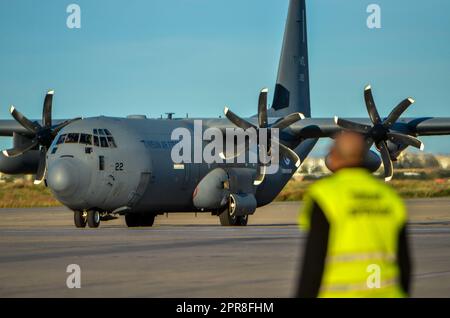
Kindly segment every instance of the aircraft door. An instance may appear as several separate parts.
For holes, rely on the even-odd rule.
[[[103,204],[107,199],[109,195],[112,190],[114,184],[115,178],[110,168],[112,163],[108,162],[109,156],[105,156],[105,154],[98,154],[97,158],[98,162],[98,167],[97,174],[99,182],[98,190],[96,190],[98,197],[101,201]]]
[[[93,192],[99,205],[105,203],[109,196],[114,186],[116,179],[115,175],[114,164],[110,155],[106,138],[101,136],[94,136],[94,148],[95,150],[92,157],[94,158],[94,170],[93,177],[95,181],[93,182],[94,186]]]

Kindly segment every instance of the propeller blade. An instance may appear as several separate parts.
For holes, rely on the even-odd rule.
[[[260,165],[260,173],[256,179],[254,180],[253,184],[256,186],[258,186],[263,183],[265,178],[266,172],[266,166],[264,165]]]
[[[384,167],[385,173],[385,181],[388,182],[392,180],[393,176],[393,163],[391,159],[389,151],[385,141],[380,141],[377,145],[381,155]]]
[[[29,131],[33,133],[37,133],[40,126],[39,124],[32,122],[28,119],[13,106],[10,107],[10,112],[13,118],[17,121],[25,128]]]
[[[282,130],[288,127],[296,122],[305,118],[305,116],[301,113],[293,113],[279,120],[270,127],[273,128],[277,128],[281,130]]]
[[[370,85],[369,85],[365,87],[364,93],[364,97],[367,109],[371,120],[374,125],[382,123],[381,122],[381,118],[377,110],[373,97],[371,87]]]
[[[411,146],[419,149],[423,151],[424,149],[424,144],[418,139],[414,137],[404,134],[390,132],[390,133],[387,134],[389,140],[397,144],[403,144]]]
[[[51,127],[52,123],[52,101],[54,93],[54,92],[55,91],[51,90],[46,93],[43,107],[42,122],[43,127],[47,128]]]
[[[292,150],[288,147],[280,143],[278,143],[279,145],[280,153],[289,158],[294,164],[296,168],[299,168],[301,164],[301,161],[297,154]]]
[[[263,156],[263,160],[260,159],[259,162],[259,172],[260,172],[256,179],[255,179],[253,184],[256,186],[258,186],[263,183],[266,174],[267,154],[267,150],[264,145],[259,145],[259,146],[258,153],[262,158]]]
[[[69,120],[67,120],[58,125],[54,128],[52,132],[55,137],[59,132],[62,129],[73,122],[83,119],[79,117]]]
[[[374,140],[372,137],[366,137],[365,142],[366,142],[367,150],[368,152],[370,149],[373,145],[375,141]]]
[[[223,160],[228,161],[238,157],[243,153],[247,153],[249,149],[249,145],[246,139],[244,139],[243,142],[239,143],[235,142],[233,146],[232,151],[226,147],[226,150],[219,153],[219,157]],[[224,144],[226,143],[225,141]]]
[[[261,128],[265,128],[268,126],[267,105],[267,100],[268,90],[269,89],[266,88],[262,89],[259,96],[258,107],[258,117],[259,127]]]
[[[219,155],[219,157],[223,160],[227,161],[235,158],[240,156],[241,153],[236,152],[231,155],[227,157],[225,153],[224,152],[220,152]]]
[[[390,128],[400,117],[408,108],[410,106],[415,102],[413,98],[407,98],[400,103],[395,107],[387,118],[383,123],[383,124],[386,128]]]
[[[38,142],[35,138],[28,143],[19,147],[6,150],[3,150],[3,154],[7,157],[13,157],[18,156],[28,151],[37,146],[38,146]]]
[[[224,109],[224,113],[227,118],[238,127],[243,129],[256,128],[254,125],[241,118],[230,110],[228,109],[230,108],[226,107]]]
[[[335,118],[335,123],[339,126],[344,129],[353,131],[364,134],[370,131],[371,127],[367,125],[362,124],[350,121],[336,117]]]
[[[35,185],[37,185],[41,183],[44,179],[46,170],[46,154],[47,150],[45,147],[41,147],[40,152],[39,164],[38,167],[34,182]]]

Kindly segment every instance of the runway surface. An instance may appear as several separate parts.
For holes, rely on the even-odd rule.
[[[300,203],[274,203],[257,211],[250,219],[249,226],[240,228],[220,227],[218,218],[205,214],[174,214],[158,217],[153,228],[126,228],[123,218],[102,223],[99,229],[77,229],[73,227],[72,212],[64,208],[0,209],[0,297],[291,297],[295,288],[298,268],[306,235],[298,230],[296,223]],[[450,297],[450,199],[408,200],[411,224],[410,235],[412,239],[414,259],[414,297]],[[69,289],[66,285],[68,264],[78,264],[81,268],[81,289]]]

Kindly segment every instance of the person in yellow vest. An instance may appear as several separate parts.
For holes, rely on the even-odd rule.
[[[363,160],[366,150],[364,136],[349,132],[342,132],[336,138],[329,155],[328,166],[335,174],[314,183],[305,194],[304,207],[299,216],[300,227],[308,232],[296,297],[308,298],[319,297],[345,298],[378,297],[385,298],[410,296],[411,263],[407,235],[407,213],[404,203],[394,190],[362,167]]]

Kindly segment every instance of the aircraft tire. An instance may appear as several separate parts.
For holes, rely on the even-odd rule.
[[[155,218],[155,214],[151,213],[146,213],[148,214],[143,214],[139,215],[140,226],[146,227],[150,227],[153,226]]]
[[[74,211],[74,222],[76,227],[79,228],[85,228],[87,223],[87,219],[85,213],[86,212],[80,211]]]
[[[226,209],[219,215],[220,222],[222,226],[246,226],[248,222],[248,216],[234,216],[230,215],[229,211],[230,210]]]
[[[138,222],[137,217],[139,216],[133,213],[128,213],[126,214],[125,215],[125,223],[126,223],[128,227],[134,227],[138,226]]]
[[[235,224],[236,220],[229,214],[228,209],[225,209],[219,216],[220,224],[223,226],[232,226]]]
[[[139,216],[138,214],[132,213],[128,213],[126,214],[125,215],[125,220],[127,227],[135,227],[139,226],[139,219],[138,221]]]
[[[237,219],[237,224],[235,225],[240,226],[247,226],[248,222],[248,215],[244,215],[246,216],[239,216]]]
[[[97,228],[100,224],[100,215],[98,211],[94,211],[90,210],[92,211],[88,211],[87,218],[87,222],[89,227],[92,228]]]

